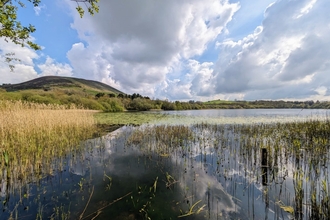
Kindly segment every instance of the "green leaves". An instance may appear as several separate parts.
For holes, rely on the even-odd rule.
[[[27,46],[35,50],[39,50],[42,48],[38,44],[31,42],[30,34],[36,31],[36,28],[31,24],[26,27],[21,25],[20,21],[17,20],[17,15],[18,7],[24,8],[26,7],[23,0],[22,1],[18,0],[0,0],[0,38],[4,38],[5,42],[12,42],[23,47]],[[80,17],[84,17],[84,9],[78,3],[84,3],[87,8],[89,13],[92,15],[99,12],[99,8],[97,4],[100,0],[71,0],[76,2],[78,6],[76,8],[77,12],[79,13]],[[8,64],[12,72],[15,66],[9,62],[14,60],[19,61],[18,59],[12,57],[12,53],[10,56],[4,56],[5,60]],[[34,7],[38,7],[42,0],[24,0],[33,4]]]
[[[35,27],[32,24],[27,27],[22,26],[20,22],[17,19],[17,13],[18,7],[12,4],[12,1],[8,1],[2,0],[0,2],[0,37],[4,37],[5,41],[9,42],[10,41],[23,47],[25,46],[29,46],[35,50],[40,50],[41,48],[37,44],[33,43],[29,40],[30,38],[30,34],[36,31]],[[24,4],[22,2],[18,2],[21,7],[24,7]],[[38,1],[34,1],[33,4],[37,5],[39,1],[39,0]]]
[[[79,5],[79,2],[84,2],[86,6],[89,13],[89,14],[94,15],[94,14],[99,12],[99,6],[96,4],[100,1],[98,0],[74,0],[72,1],[76,1],[78,6],[77,5],[76,9],[80,16],[82,18],[84,15],[85,10]],[[86,2],[89,3],[90,6],[87,6]]]
[[[41,48],[40,46],[34,43],[30,39],[30,34],[36,31],[35,27],[31,24],[27,27],[22,26],[20,22],[17,19],[17,15],[18,7],[24,8],[25,6],[24,2],[20,1],[6,0],[0,0],[0,37],[4,37],[7,42],[11,41],[16,44],[23,46],[28,46],[35,50],[40,50]],[[89,13],[92,15],[99,12],[99,7],[97,4],[100,0],[72,0],[77,2],[78,7],[77,5],[76,9],[80,16],[83,17],[85,11],[80,5],[80,3],[84,3],[87,8]],[[34,7],[38,7],[42,0],[27,0],[28,2],[32,3]]]
[[[84,17],[84,9],[80,6],[78,5],[76,8],[76,9],[82,19],[83,15]]]
[[[33,3],[34,7],[36,7],[40,4],[41,0],[27,0],[32,3]]]

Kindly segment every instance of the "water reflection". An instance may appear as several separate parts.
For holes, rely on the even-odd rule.
[[[158,120],[153,123],[160,124],[192,124],[204,122],[214,124],[241,124],[264,123],[269,123],[301,121],[308,119],[324,119],[328,117],[329,110],[325,109],[211,109],[207,110],[197,110],[175,111],[166,111],[148,112],[145,114],[164,114],[170,116],[162,120]]]
[[[309,152],[302,150],[297,155],[280,147],[285,144],[280,139],[276,140],[264,136],[259,138],[257,132],[254,137],[250,136],[238,125],[213,125],[202,123],[189,126],[174,126],[168,125],[132,127],[128,126],[102,137],[83,142],[80,149],[54,161],[54,171],[38,181],[32,181],[28,183],[19,183],[14,187],[8,185],[6,170],[2,171],[1,188],[1,199],[3,211],[0,215],[0,219],[16,218],[35,219],[47,218],[58,219],[174,219],[182,218],[190,219],[307,219],[314,214],[308,203],[310,195],[317,194],[323,190],[320,184],[324,180],[328,183],[329,174],[327,168],[314,161],[309,161],[314,166],[309,166],[304,159],[309,158]],[[311,184],[307,181],[301,182],[306,178],[315,180],[315,187],[310,190]],[[313,202],[317,205],[323,197]]]

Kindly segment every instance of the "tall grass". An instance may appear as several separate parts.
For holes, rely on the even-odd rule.
[[[321,120],[307,119],[305,121],[267,124],[263,123],[249,124],[212,124],[204,123],[187,126],[178,125],[174,126],[152,125],[137,127],[127,141],[128,146],[140,146],[142,150],[156,154],[162,157],[167,156],[178,155],[188,162],[193,164],[195,160],[204,162],[206,167],[213,166],[213,175],[220,179],[224,176],[224,182],[241,182],[240,177],[229,173],[239,173],[248,181],[243,181],[244,191],[247,189],[251,190],[251,199],[255,200],[252,183],[263,188],[263,194],[266,206],[278,211],[277,215],[283,210],[289,213],[293,219],[329,219],[330,211],[329,201],[330,171],[330,119]],[[238,192],[235,188],[227,188],[227,192],[233,195]],[[253,202],[250,208],[255,208]],[[264,157],[262,152],[267,152]],[[176,175],[174,178],[179,179]]]
[[[3,181],[5,180],[6,188],[11,192],[16,188],[18,183],[26,182],[37,181],[45,175],[50,174],[54,171],[53,163],[55,159],[64,155],[78,146],[80,141],[91,136],[95,128],[95,124],[92,111],[79,109],[74,106],[66,107],[58,105],[50,105],[30,103],[18,101],[0,101],[0,176]]]

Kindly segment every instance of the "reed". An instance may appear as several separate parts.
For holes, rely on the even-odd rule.
[[[279,193],[271,200],[277,210],[283,210],[288,213],[294,218],[299,219],[311,218],[326,219],[330,212],[329,175],[330,119],[316,120],[306,119],[306,121],[278,123],[229,124],[214,124],[202,123],[189,126],[177,125],[149,125],[136,128],[127,140],[127,146],[138,146],[145,152],[158,155],[158,160],[169,157],[180,157],[189,164],[190,159],[200,161],[207,166],[214,165],[214,172],[220,179],[223,175],[225,182],[234,176],[229,174],[232,169],[240,173],[247,179],[244,191],[253,189],[253,183],[257,185],[261,184],[265,192],[271,191],[273,194],[279,186]],[[289,190],[285,189],[288,184],[294,186]],[[187,170],[186,164],[182,169]],[[177,175],[172,178],[180,179]],[[240,161],[239,166],[235,161]],[[228,193],[236,193],[229,190]],[[186,214],[193,214],[191,211]],[[181,216],[186,216],[184,212]],[[293,194],[294,198],[290,198]]]
[[[29,182],[35,182],[46,175],[51,174],[56,169],[53,165],[54,160],[65,155],[70,151],[76,149],[80,141],[91,136],[93,131],[95,131],[95,124],[92,111],[81,109],[74,106],[65,107],[58,105],[50,105],[30,103],[18,101],[0,101],[0,177],[5,180],[8,193],[10,193],[21,184]]]

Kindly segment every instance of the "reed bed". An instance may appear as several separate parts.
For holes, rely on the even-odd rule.
[[[61,164],[57,161],[55,167],[54,162],[59,158],[66,155],[70,151],[77,149],[81,140],[89,138],[95,130],[95,124],[93,116],[93,112],[72,106],[66,107],[58,105],[50,105],[30,103],[18,101],[0,101],[0,175],[2,180],[1,184],[3,189],[5,188],[7,192],[1,194],[7,194],[15,192],[14,190],[21,185],[31,182],[36,182],[47,175],[52,175],[53,172],[61,169]]]
[[[234,125],[200,123],[189,126],[177,125],[162,125],[158,126],[150,125],[137,128],[127,140],[127,146],[139,146],[146,152],[157,154],[162,157],[167,156],[186,158],[193,161],[197,158],[206,164],[211,165],[215,176],[225,182],[231,181],[243,184],[248,194],[254,202],[253,185],[259,185],[263,190],[263,197],[266,207],[276,211],[275,216],[281,217],[280,213],[284,211],[296,219],[327,219],[330,214],[330,172],[329,168],[330,146],[330,120],[324,120],[306,119],[306,121],[266,124],[261,123]],[[239,178],[235,180],[232,174],[233,170],[246,179],[242,182]],[[227,189],[230,194],[236,196],[235,187]]]

